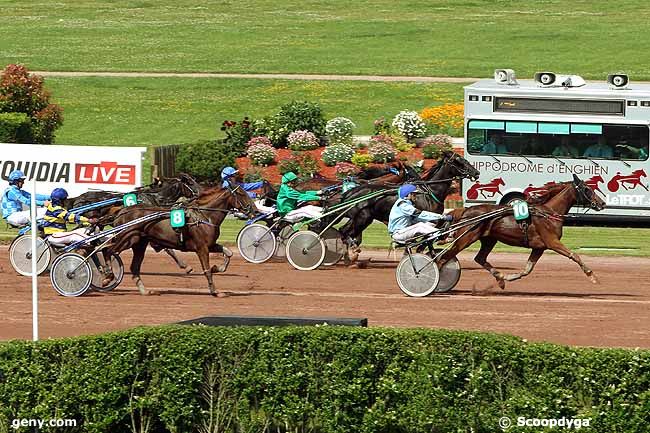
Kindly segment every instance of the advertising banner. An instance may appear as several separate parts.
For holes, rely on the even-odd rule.
[[[0,143],[0,176],[2,180],[0,184],[3,191],[8,185],[7,178],[14,169],[22,170],[29,180],[36,178],[38,185],[38,193],[48,194],[56,187],[64,187],[72,198],[90,190],[102,190],[120,192],[128,192],[141,185],[142,167],[142,158],[146,147],[87,146],[42,145]]]

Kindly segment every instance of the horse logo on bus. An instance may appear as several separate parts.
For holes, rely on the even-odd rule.
[[[633,171],[630,175],[623,175],[619,172],[608,182],[607,186],[610,192],[617,192],[621,186],[625,190],[632,190],[639,186],[648,191],[648,187],[641,182],[641,177],[648,177],[643,169],[638,169]]]
[[[502,178],[496,178],[485,184],[481,184],[477,182],[467,191],[467,197],[470,199],[477,199],[479,192],[483,198],[494,198],[496,194],[503,195],[499,188],[506,185]]]

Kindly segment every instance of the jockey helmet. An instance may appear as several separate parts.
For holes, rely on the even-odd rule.
[[[293,181],[297,179],[297,177],[295,173],[291,172],[286,172],[282,177],[282,183],[285,184]]]
[[[50,198],[54,201],[61,202],[59,201],[65,200],[68,196],[68,194],[66,190],[62,188],[55,188],[51,193]]]
[[[401,200],[405,198],[410,194],[416,191],[417,189],[416,185],[410,184],[405,184],[400,187],[398,191],[398,196]]]
[[[8,178],[9,182],[15,182],[26,178],[25,174],[20,170],[14,170],[9,174]]]
[[[226,167],[221,170],[221,178],[225,180],[226,179],[231,177],[237,173],[239,171],[234,168],[229,166]]]

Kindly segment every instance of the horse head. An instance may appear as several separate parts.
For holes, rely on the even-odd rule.
[[[572,183],[576,191],[577,204],[582,206],[586,206],[596,211],[599,211],[605,208],[606,204],[596,193],[596,192],[583,181],[574,174]]]
[[[464,158],[452,151],[446,151],[442,153],[442,158],[438,163],[442,167],[447,166],[451,171],[453,177],[467,178],[474,181],[478,180],[480,172]]]
[[[641,177],[647,177],[646,173],[643,169],[633,170],[632,174],[635,175],[640,178]]]
[[[225,207],[236,211],[244,213],[251,219],[257,215],[257,209],[254,203],[246,191],[239,185],[225,188],[229,193],[226,197]]]

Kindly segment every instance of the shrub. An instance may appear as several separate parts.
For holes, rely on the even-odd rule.
[[[226,136],[224,142],[230,146],[232,150],[236,152],[240,156],[244,156],[246,153],[246,148],[247,144],[251,138],[253,130],[248,117],[244,117],[243,121],[238,122],[227,120],[222,123],[221,130],[225,132]]]
[[[390,135],[398,131],[383,117],[375,120],[373,124],[374,126],[374,135]]]
[[[0,142],[5,143],[26,143],[31,141],[31,123],[29,117],[24,113],[0,113]]]
[[[0,113],[25,113],[30,119],[30,133],[21,133],[19,138],[27,140],[22,142],[29,142],[45,144],[54,143],[55,131],[63,124],[62,107],[49,102],[50,93],[43,88],[44,79],[40,76],[29,74],[28,70],[22,65],[11,64],[4,69],[0,80]]]
[[[463,137],[464,117],[464,108],[463,104],[446,104],[436,107],[428,107],[422,110],[420,115],[427,127],[428,134],[436,134],[443,133],[459,137]]]
[[[423,140],[422,146],[423,157],[431,159],[439,159],[444,151],[449,151],[453,150],[453,146],[451,137],[447,135],[443,134],[439,134],[432,136],[428,137]]]
[[[351,159],[351,163],[362,169],[364,169],[369,166],[372,161],[372,156],[367,154],[357,153],[354,154]]]
[[[247,183],[252,182],[256,182],[264,180],[263,173],[264,175],[263,170],[258,167],[252,166],[254,167],[249,167],[245,172],[243,176],[243,181]]]
[[[350,119],[343,117],[336,117],[327,122],[325,129],[330,145],[344,144],[351,145],[353,137],[353,131],[356,126]]]
[[[410,140],[424,136],[426,131],[426,128],[424,123],[416,111],[402,110],[394,118],[392,124],[403,136]]]
[[[218,327],[177,325],[145,328],[77,338],[51,339],[36,342],[18,341],[0,342],[0,417],[3,421],[21,418],[71,418],[80,424],[73,430],[49,428],[45,431],[120,432],[145,430],[138,421],[150,421],[151,433],[208,431],[226,432],[309,431],[320,433],[351,432],[497,432],[500,417],[589,418],[591,427],[585,431],[644,433],[650,420],[650,350],[580,348],[543,343],[528,343],[516,337],[486,333],[424,329],[354,328],[339,326],[301,327]],[[562,429],[514,427],[513,432],[557,431]],[[226,425],[214,426],[215,420],[225,418]]]
[[[247,154],[253,163],[257,165],[267,165],[274,161],[276,154],[276,150],[271,146],[264,144],[256,144],[248,147]]]
[[[321,157],[326,166],[333,166],[339,162],[345,162],[350,161],[354,154],[354,150],[351,146],[340,144],[342,145],[333,145],[328,147],[322,152]]]
[[[298,175],[300,177],[308,178],[319,171],[319,167],[318,160],[314,158],[314,156],[308,153],[297,152],[293,152],[292,157],[281,160],[278,166],[280,174],[284,174],[291,171]]]
[[[289,149],[296,151],[301,151],[312,150],[318,148],[320,143],[315,135],[311,132],[303,130],[291,132],[287,138],[287,140]]]
[[[355,165],[350,163],[344,162],[340,162],[335,165],[335,171],[337,178],[343,179],[355,175],[359,172],[359,168]]]
[[[390,136],[392,143],[392,144],[396,149],[397,150],[401,152],[405,152],[410,150],[414,148],[415,146],[414,144],[407,142],[407,141],[402,135],[394,134]]]
[[[316,103],[312,103],[305,101],[293,101],[282,106],[279,112],[275,117],[275,123],[274,127],[278,135],[277,142],[270,137],[277,147],[286,147],[287,143],[286,139],[291,131],[307,130],[319,137],[324,135],[325,122],[320,105]]]
[[[262,145],[272,146],[272,142],[271,141],[268,137],[264,136],[255,136],[250,139],[246,144],[247,148],[253,145],[264,144]]]
[[[181,145],[176,158],[176,171],[190,173],[198,180],[203,181],[209,181],[219,179],[221,170],[227,166],[235,166],[235,159],[238,155],[232,149],[221,140],[215,140],[211,141],[202,141],[195,143]]]
[[[376,142],[370,144],[368,148],[368,153],[372,158],[373,162],[384,163],[394,160],[396,155],[396,151],[394,147],[386,142]]]
[[[286,127],[281,125],[278,115],[270,116],[254,121],[253,126],[253,130],[252,132],[254,136],[265,136],[270,139],[274,147],[279,148],[287,145],[285,139],[290,131]]]

